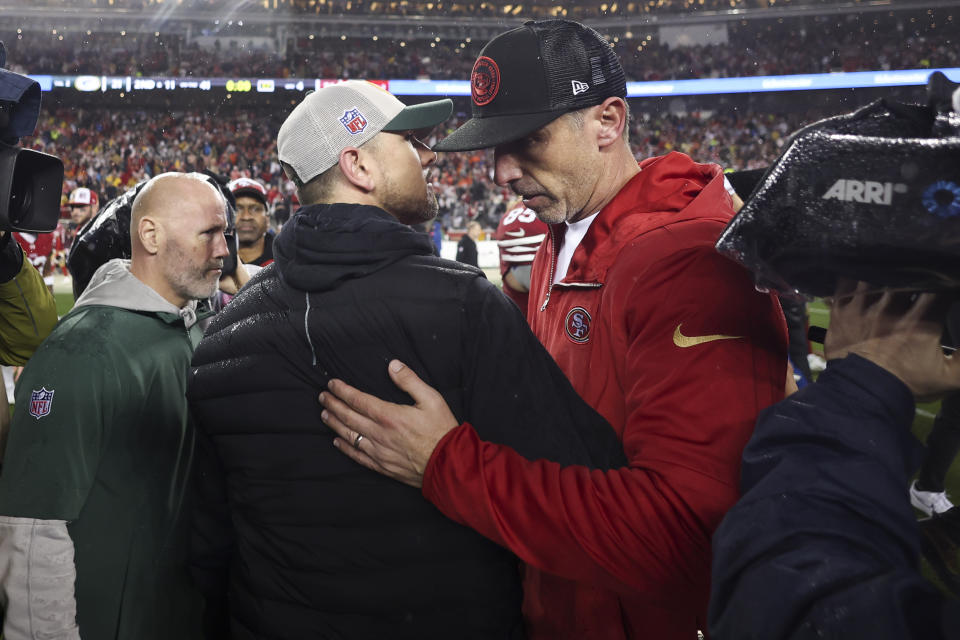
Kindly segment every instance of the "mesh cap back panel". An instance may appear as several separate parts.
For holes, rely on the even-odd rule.
[[[403,103],[385,91],[366,82],[354,81],[324,88],[307,96],[294,110],[283,124],[278,135],[278,158],[293,167],[301,181],[305,183],[328,169],[338,162],[340,153],[344,148],[361,146],[379,133],[404,107]]]
[[[597,105],[609,96],[626,96],[625,76],[621,65],[612,49],[597,32],[587,27],[567,21],[545,21],[528,24],[539,36],[544,67],[547,73],[550,102],[555,111],[566,111]],[[585,90],[575,91],[575,82],[589,85]]]

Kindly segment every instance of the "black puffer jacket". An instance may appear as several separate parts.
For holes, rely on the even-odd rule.
[[[307,206],[285,225],[275,244],[276,262],[257,275],[212,324],[195,354],[188,395],[200,432],[200,509],[196,522],[194,572],[211,605],[208,627],[211,637],[247,638],[453,639],[522,637],[517,559],[473,531],[446,519],[415,490],[364,469],[332,447],[333,433],[321,423],[317,394],[333,376],[394,402],[410,402],[388,379],[387,362],[398,357],[442,393],[459,419],[470,421],[485,439],[510,445],[527,457],[606,468],[624,465],[621,447],[609,425],[582,402],[527,326],[521,313],[478,270],[434,257],[430,238],[403,225],[378,208],[354,205]]]

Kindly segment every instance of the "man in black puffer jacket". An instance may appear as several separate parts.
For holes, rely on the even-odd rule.
[[[410,402],[386,375],[386,363],[398,357],[439,390],[460,420],[469,420],[485,439],[511,446],[528,458],[609,469],[626,464],[621,447],[611,427],[583,402],[528,328],[521,312],[475,268],[436,258],[430,238],[406,226],[435,217],[438,205],[422,173],[437,157],[413,135],[448,118],[452,107],[449,100],[408,107],[373,85],[352,81],[312,93],[291,113],[278,135],[278,154],[306,206],[285,225],[275,243],[276,262],[259,273],[215,319],[195,354],[188,394],[199,432],[199,496],[192,570],[208,602],[206,629],[209,638],[269,639],[518,639],[523,637],[519,565],[511,553],[441,515],[417,490],[369,471],[335,451],[332,432],[321,421],[317,395],[333,376],[395,402]]]

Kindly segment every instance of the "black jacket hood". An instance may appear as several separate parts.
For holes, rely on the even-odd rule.
[[[435,249],[429,237],[401,223],[384,210],[374,206],[351,204],[322,204],[303,207],[283,227],[274,244],[275,260],[280,278],[290,287],[303,291],[324,291],[332,289],[345,280],[367,276],[384,268],[409,255],[435,255]]]

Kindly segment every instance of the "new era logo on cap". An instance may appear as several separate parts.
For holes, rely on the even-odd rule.
[[[573,95],[575,96],[581,93],[585,92],[589,89],[589,85],[586,83],[574,80],[571,81]]]

